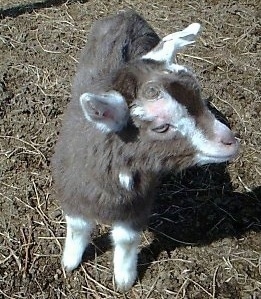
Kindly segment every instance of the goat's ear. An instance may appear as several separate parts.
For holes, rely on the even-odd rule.
[[[200,24],[196,23],[192,23],[192,24],[185,28],[184,30],[170,34],[163,38],[155,48],[142,57],[144,59],[149,59],[157,61],[164,62],[167,68],[171,65],[175,56],[178,51],[187,45],[194,43],[198,33],[200,29]]]
[[[111,91],[106,93],[100,94],[85,93],[80,96],[80,104],[86,119],[94,124],[97,128],[106,133],[119,131],[127,124],[129,116],[129,110],[126,102],[122,95],[114,91]]]

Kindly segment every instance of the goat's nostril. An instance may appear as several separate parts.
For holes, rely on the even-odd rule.
[[[214,132],[216,137],[215,140],[221,145],[229,147],[234,147],[237,145],[237,141],[234,134],[227,126],[220,122],[216,120],[215,119],[214,128]]]
[[[229,146],[233,144],[233,142],[221,141],[224,145],[228,145]]]
[[[234,136],[229,137],[231,138],[225,138],[221,139],[221,143],[225,145],[230,146],[236,144],[237,141],[236,140]]]

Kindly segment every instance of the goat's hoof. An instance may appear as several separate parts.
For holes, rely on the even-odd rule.
[[[114,274],[114,277],[117,288],[120,292],[126,292],[132,287],[135,282],[137,274],[136,271],[131,271],[125,272],[121,271],[119,272]]]
[[[82,256],[78,256],[74,254],[70,253],[64,253],[62,259],[62,265],[64,269],[68,272],[72,271],[73,270],[78,267],[81,262],[82,258]]]

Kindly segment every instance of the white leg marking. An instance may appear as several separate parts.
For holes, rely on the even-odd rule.
[[[114,242],[115,247],[114,252],[114,274],[117,287],[122,291],[126,291],[131,288],[135,281],[137,274],[137,252],[138,246],[140,239],[140,234],[136,231],[131,228],[126,224],[122,223],[118,223],[113,227],[112,234],[112,238]]]
[[[132,175],[125,172],[120,172],[119,175],[119,179],[120,183],[126,190],[130,191],[132,190],[134,185],[134,181]]]
[[[90,240],[90,235],[92,230],[94,226],[94,222],[84,220],[80,218],[74,218],[67,216],[65,216],[67,224],[67,233],[65,243],[62,260],[63,267],[68,271],[70,271],[74,269],[80,264],[84,251],[88,244]]]

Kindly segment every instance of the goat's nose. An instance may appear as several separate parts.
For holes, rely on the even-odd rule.
[[[221,143],[224,145],[230,146],[236,144],[237,142],[234,135],[230,129],[227,126],[220,122],[216,120],[214,126],[214,130],[216,138],[216,141]]]
[[[233,133],[231,131],[229,132],[228,132],[224,135],[221,137],[220,142],[223,144],[228,146],[233,145],[237,143],[237,141]]]

